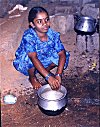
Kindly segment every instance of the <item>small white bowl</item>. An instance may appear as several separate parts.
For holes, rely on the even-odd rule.
[[[4,103],[7,104],[15,104],[17,100],[17,99],[18,98],[13,95],[9,94],[9,95],[4,96]]]

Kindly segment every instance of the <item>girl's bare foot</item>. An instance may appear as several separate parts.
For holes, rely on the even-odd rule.
[[[38,90],[42,85],[41,84],[36,78],[37,77],[29,77],[29,80],[32,85],[34,89]]]

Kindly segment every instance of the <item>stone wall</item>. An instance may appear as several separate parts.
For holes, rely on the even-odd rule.
[[[28,3],[29,0],[0,0],[0,18],[3,18],[6,14],[7,16],[7,12],[11,9],[17,4],[20,4],[24,6]]]
[[[16,4],[20,4],[24,6],[27,4],[28,4],[29,1],[35,2],[39,4],[40,3],[47,3],[58,2],[63,3],[61,2],[66,2],[67,4],[71,4],[71,5],[75,4],[79,4],[80,7],[83,7],[81,6],[87,3],[92,2],[97,3],[98,6],[99,0],[0,0],[0,18],[3,18],[6,14],[7,16],[7,12],[13,8]]]

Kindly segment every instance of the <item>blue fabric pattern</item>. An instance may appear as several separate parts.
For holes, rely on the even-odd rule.
[[[29,57],[28,58],[28,53],[31,52],[37,52],[38,59],[39,59],[45,68],[47,68],[52,62],[56,64],[57,66],[58,64],[58,62],[59,58],[58,53],[63,50],[64,50],[64,47],[60,39],[60,35],[59,33],[54,31],[50,28],[49,29],[47,33],[48,37],[48,41],[44,42],[41,41],[37,35],[33,28],[28,28],[30,29],[27,29],[24,33],[20,44],[15,54],[15,58],[16,57],[13,62],[13,64],[17,71],[21,72],[22,73],[27,76],[28,76],[28,69],[33,68],[31,67],[35,67],[34,66]],[[69,56],[70,56],[69,52],[66,51],[66,62],[64,68],[65,69],[67,68],[69,60]]]

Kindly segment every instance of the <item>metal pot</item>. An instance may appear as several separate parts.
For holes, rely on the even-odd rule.
[[[48,84],[46,85],[45,85],[40,88],[39,89],[37,93],[38,93],[38,105],[42,112],[48,115],[57,115],[61,113],[63,111],[64,111],[65,108],[67,104],[67,91],[65,87],[61,85],[62,86],[58,89],[60,90],[52,90],[49,84]]]
[[[74,28],[76,32],[81,32],[90,33],[94,33],[96,30],[96,19],[92,18],[93,17],[81,16],[77,16],[77,21]]]
[[[100,19],[98,19],[97,22],[97,27],[96,25],[97,33],[99,33],[100,26],[99,28],[100,23]]]

